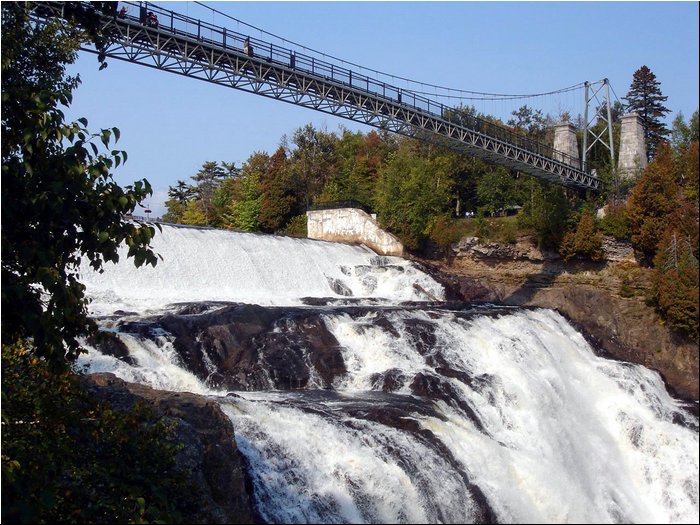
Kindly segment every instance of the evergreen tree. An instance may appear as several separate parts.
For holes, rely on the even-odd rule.
[[[595,223],[588,211],[584,211],[575,231],[569,231],[562,240],[559,250],[561,256],[566,262],[575,257],[589,258],[594,261],[598,261],[604,259],[604,253],[602,249],[602,236],[595,226]]]
[[[661,120],[665,114],[671,112],[663,104],[669,97],[663,96],[655,76],[647,66],[643,66],[633,74],[633,80],[628,93],[624,98],[628,103],[628,110],[637,112],[641,118],[647,147],[647,158],[650,160],[654,158],[657,149],[662,140],[668,135],[669,131]]]
[[[655,255],[658,244],[673,212],[679,205],[680,192],[675,180],[673,161],[669,145],[662,145],[655,160],[647,166],[629,198],[627,207],[632,241],[634,248],[639,251],[647,258],[647,263]]]
[[[227,176],[227,171],[216,163],[218,162],[205,161],[198,173],[191,178],[197,183],[194,187],[193,192],[201,203],[201,210],[204,215],[205,226],[211,224],[215,217],[213,199],[215,191]]]
[[[169,199],[164,203],[168,211],[162,216],[163,221],[178,224],[183,223],[183,216],[187,206],[187,204],[193,195],[193,188],[184,182],[186,181],[178,180],[176,186],[170,186],[168,192]]]
[[[260,205],[259,223],[262,230],[270,233],[280,231],[291,219],[295,215],[303,210],[302,200],[303,198],[297,190],[296,182],[287,163],[287,158],[284,148],[280,147],[270,159],[269,166],[262,183],[263,193]]]
[[[672,327],[687,332],[697,343],[698,339],[698,297],[699,293],[698,250],[698,231],[697,210],[695,206],[686,200],[674,210],[660,241],[654,261],[654,266],[652,298],[657,308]]]

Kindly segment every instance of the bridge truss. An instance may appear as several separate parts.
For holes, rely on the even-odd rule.
[[[410,137],[437,142],[446,147],[562,185],[580,190],[599,190],[600,182],[595,176],[577,167],[581,162],[543,144],[532,140],[478,117],[465,115],[454,109],[407,90],[382,82],[341,66],[192,18],[147,3],[119,2],[130,6],[127,16],[102,16],[103,30],[111,35],[106,56],[256,94],[330,114]],[[56,17],[64,18],[63,2],[41,2],[32,15],[38,23]],[[146,9],[155,13],[159,21],[157,28],[147,24]],[[83,47],[84,51],[97,52],[93,47]]]

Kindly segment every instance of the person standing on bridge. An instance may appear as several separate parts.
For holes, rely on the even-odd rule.
[[[152,12],[148,12],[147,20],[147,24],[149,27],[158,28],[159,24],[157,16]]]
[[[246,37],[245,42],[244,40],[243,50],[246,55],[250,57],[253,57],[253,48],[251,44],[250,43],[249,37]]]

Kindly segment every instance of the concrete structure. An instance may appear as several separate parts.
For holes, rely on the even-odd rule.
[[[576,129],[574,125],[568,122],[554,126],[554,143],[553,148],[555,149],[554,158],[570,165],[580,170],[581,164],[578,145],[576,135]]]
[[[620,148],[618,162],[618,174],[620,178],[632,178],[637,176],[647,165],[646,147],[644,136],[644,132],[641,119],[636,112],[626,114],[621,117],[621,129]]]
[[[403,246],[395,236],[382,229],[374,218],[362,210],[355,208],[339,208],[331,209],[307,211],[307,220],[308,238],[320,240],[343,242],[355,244],[364,244],[380,255],[386,255],[399,256],[403,255]]]

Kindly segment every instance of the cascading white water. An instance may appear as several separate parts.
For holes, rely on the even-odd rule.
[[[109,314],[118,309],[140,312],[160,309],[171,303],[205,301],[228,301],[267,305],[299,305],[303,297],[371,297],[392,301],[421,301],[443,297],[442,287],[407,261],[396,257],[379,257],[367,248],[322,241],[191,227],[163,225],[162,232],[157,232],[152,243],[153,251],[162,256],[155,268],[150,266],[137,268],[126,257],[127,248],[121,247],[119,264],[107,264],[103,273],[96,273],[85,263],[80,272],[81,281],[86,285],[92,313],[98,315]]]
[[[558,313],[546,310],[500,309],[469,314],[438,309],[372,307],[367,313],[325,308],[322,322],[339,343],[347,372],[334,380],[332,392],[311,387],[300,391],[237,392],[237,398],[212,389],[182,367],[167,333],[155,332],[153,336],[122,335],[135,365],[93,352],[84,359],[93,371],[111,371],[126,380],[141,382],[161,389],[194,391],[217,399],[235,426],[237,445],[249,462],[258,510],[265,521],[277,523],[398,523],[449,523],[482,521],[480,496],[500,522],[539,523],[681,523],[698,522],[698,419],[683,412],[682,404],[668,395],[659,375],[642,367],[597,357],[583,337]],[[316,269],[294,279],[297,297],[305,296],[304,286],[328,296],[327,277],[348,276],[336,266],[366,266],[369,257],[356,248],[325,245],[314,252]],[[275,251],[275,243],[300,243],[301,260],[312,250],[301,241],[253,236],[231,242],[254,253],[254,243]],[[184,231],[184,236],[203,235],[202,245],[220,243],[219,232]],[[396,379],[392,394],[383,392],[380,378],[391,371]],[[391,278],[406,279],[405,271],[383,276],[389,289],[402,286]],[[179,268],[178,280],[196,285],[198,279]],[[420,382],[431,387],[424,397],[413,390]],[[128,283],[130,270],[124,276],[116,272],[113,282]],[[256,278],[240,272],[235,279],[242,282]],[[203,281],[216,274],[206,269]]]

